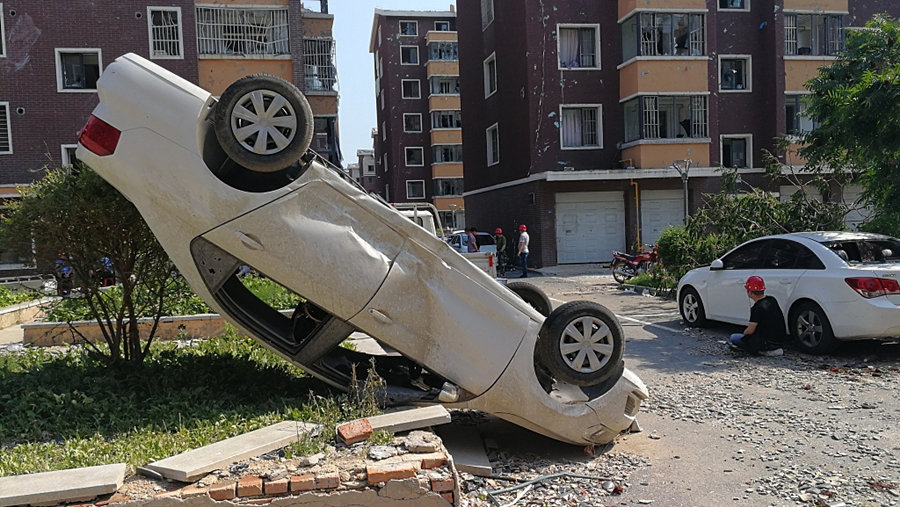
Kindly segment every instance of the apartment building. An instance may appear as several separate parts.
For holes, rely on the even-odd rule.
[[[803,116],[805,83],[842,48],[846,29],[864,24],[876,12],[900,13],[900,3],[888,0],[618,0],[614,2],[570,1],[549,5],[540,1],[458,0],[458,17],[462,112],[467,116],[463,135],[467,221],[481,229],[530,227],[533,262],[539,265],[608,261],[613,250],[629,250],[656,240],[667,225],[683,223],[685,215],[702,204],[703,194],[720,190],[719,167],[737,167],[746,183],[774,191],[784,190],[763,178],[763,150],[775,151],[774,138],[815,127]],[[784,162],[798,164],[789,153]]]
[[[367,192],[373,192],[378,193],[378,180],[376,174],[376,170],[375,153],[373,149],[357,149],[357,160],[359,175],[358,181]]]
[[[373,54],[376,89],[377,128],[373,131],[378,193],[390,202],[432,202],[439,211],[443,225],[450,229],[464,227],[462,121],[460,110],[458,44],[456,29],[456,13],[452,11],[395,11],[375,9],[369,50]]]
[[[0,0],[0,199],[18,198],[17,185],[29,184],[42,176],[44,168],[72,165],[78,132],[97,103],[96,82],[107,64],[127,51],[136,53],[218,95],[232,82],[246,75],[261,72],[289,79],[307,94],[316,121],[313,148],[336,164],[341,160],[337,134],[338,86],[335,64],[335,44],[332,35],[333,15],[328,13],[327,0],[306,3],[312,8],[305,8],[302,2],[285,0],[208,1],[174,0],[163,2],[128,0],[71,0],[63,1]]]

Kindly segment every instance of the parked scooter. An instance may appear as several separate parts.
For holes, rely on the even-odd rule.
[[[644,245],[650,248],[648,250],[632,255],[617,251],[613,251],[613,260],[611,264],[611,270],[614,278],[618,283],[622,283],[639,274],[648,271],[654,265],[658,263],[658,245]]]

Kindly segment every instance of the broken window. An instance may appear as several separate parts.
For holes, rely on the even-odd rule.
[[[595,25],[590,26],[559,26],[558,31],[558,37],[559,69],[587,68],[599,68],[598,49],[598,34],[599,28]]]
[[[438,42],[433,42],[428,44],[429,56],[429,60],[454,61],[458,60],[458,43],[449,41],[440,41]]]
[[[401,52],[401,64],[406,65],[418,65],[419,61],[418,46],[401,46],[400,50]]]
[[[433,147],[434,163],[462,163],[462,145],[437,145]]]
[[[496,123],[487,129],[486,130],[486,155],[487,165],[493,165],[499,163],[499,127]]]
[[[707,96],[645,96],[633,99],[624,104],[626,142],[642,139],[708,138],[708,123]]]
[[[705,26],[705,14],[643,12],[623,22],[622,27],[623,58],[628,59],[634,56],[701,56],[706,54]]]
[[[96,83],[100,74],[100,59],[99,50],[87,52],[73,52],[58,50],[58,69],[61,89],[68,90],[96,90]]]
[[[404,132],[409,133],[418,133],[422,132],[422,117],[421,113],[406,113],[403,115],[404,123]]]
[[[434,197],[447,197],[462,196],[464,188],[463,184],[464,180],[463,178],[437,178],[433,180],[434,184]]]
[[[432,112],[432,128],[438,129],[443,128],[461,128],[461,114],[460,110],[438,110]]]
[[[792,14],[785,14],[785,55],[834,56],[844,49],[843,24],[843,15]]]
[[[494,11],[493,0],[481,0],[481,15],[482,27],[483,31],[493,20],[494,18]]]
[[[561,140],[563,148],[595,148],[601,145],[599,129],[600,106],[576,107],[561,106]]]
[[[424,166],[424,151],[422,147],[405,147],[405,166]]]
[[[399,35],[408,36],[418,36],[418,28],[417,21],[408,21],[401,20],[399,23]]]
[[[180,8],[148,7],[148,21],[150,25],[150,55],[151,59],[172,58],[183,58],[182,46],[181,13]]]
[[[430,90],[431,94],[459,94],[459,78],[456,76],[434,76],[429,79],[430,85]]]
[[[750,90],[750,64],[749,57],[722,57],[720,61],[720,89],[724,91],[737,90]]]
[[[10,107],[8,102],[0,102],[0,154],[8,154],[12,153],[10,116]]]
[[[406,180],[407,194],[407,199],[425,199],[425,193],[424,180]]]
[[[335,63],[335,44],[332,38],[320,38],[316,39],[306,38],[304,43],[305,81],[307,91],[337,91],[337,75]]]
[[[401,84],[402,88],[401,92],[404,99],[416,99],[421,98],[420,84],[420,80],[412,80],[404,79]]]
[[[434,24],[434,30],[437,31],[450,31],[450,23],[447,21],[435,21]]]
[[[750,140],[749,136],[723,136],[722,141],[722,166],[729,168],[746,168],[751,166],[748,164],[749,158],[749,150]]]
[[[253,9],[206,7],[196,7],[196,16],[198,51],[199,55],[290,55],[288,13],[287,8],[271,9]]]

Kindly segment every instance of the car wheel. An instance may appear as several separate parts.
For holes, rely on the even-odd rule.
[[[685,287],[682,291],[679,304],[679,310],[684,321],[689,325],[696,327],[701,327],[707,324],[704,307],[699,295],[695,289],[691,287]]]
[[[577,301],[563,304],[551,312],[541,329],[538,339],[538,359],[553,375],[557,380],[579,386],[595,386],[603,383],[622,370],[619,366],[623,362],[624,348],[624,331],[613,313],[601,305],[587,301]]]
[[[817,304],[810,302],[803,302],[791,311],[790,326],[791,334],[797,346],[803,351],[816,354],[823,354],[831,351],[838,345],[826,314]]]
[[[549,299],[544,292],[532,284],[520,281],[512,281],[507,283],[506,287],[518,296],[545,317],[549,316],[552,310],[552,305]]]
[[[624,283],[631,277],[628,273],[624,262],[620,261],[616,261],[611,264],[611,269],[614,279],[619,283]]]
[[[221,96],[215,110],[214,127],[216,137],[225,152],[232,160],[254,172],[269,173],[279,171],[298,161],[309,147],[313,132],[313,117],[309,103],[297,87],[282,78],[266,75],[252,75],[240,79],[231,84]]]

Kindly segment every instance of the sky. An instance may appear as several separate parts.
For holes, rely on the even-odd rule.
[[[375,9],[396,10],[449,11],[455,0],[329,0],[329,13],[334,15],[333,35],[336,42],[338,79],[340,90],[339,114],[340,142],[345,166],[356,161],[356,149],[372,149],[371,129],[376,126],[376,104],[373,56],[369,51],[371,30]],[[318,2],[304,2],[307,8],[318,10]]]

